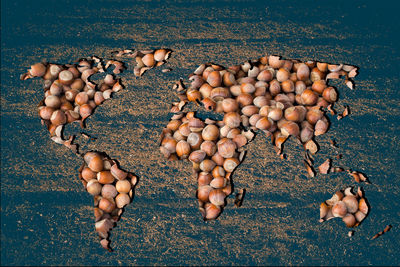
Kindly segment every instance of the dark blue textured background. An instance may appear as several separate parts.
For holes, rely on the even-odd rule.
[[[297,4],[293,1],[160,2],[155,1],[1,1],[1,265],[208,265],[288,265],[399,265],[399,223],[400,137],[399,72],[400,66],[399,1],[303,1]],[[238,210],[229,205],[217,221],[205,223],[200,219],[194,195],[195,182],[190,180],[190,164],[165,162],[158,152],[157,137],[168,120],[168,105],[175,99],[170,86],[178,77],[184,77],[202,62],[213,61],[228,66],[259,57],[267,52],[292,58],[354,64],[360,67],[360,75],[356,77],[356,90],[352,91],[337,82],[342,102],[351,106],[352,115],[338,123],[334,117],[328,137],[336,139],[344,156],[340,164],[367,173],[373,184],[364,187],[372,209],[371,214],[351,238],[347,238],[347,229],[339,219],[318,224],[318,205],[337,190],[354,183],[348,176],[335,174],[327,177],[307,178],[302,170],[300,149],[293,143],[288,144],[289,161],[282,163],[262,136],[250,146],[251,153],[235,175],[237,188],[247,188],[248,192],[243,207]],[[114,251],[111,255],[100,247],[94,230],[90,198],[84,191],[76,176],[81,161],[64,148],[50,141],[36,114],[36,106],[42,96],[41,81],[20,81],[19,77],[30,65],[43,59],[63,63],[94,54],[105,56],[114,49],[168,47],[175,51],[170,63],[175,72],[163,74],[158,70],[147,73],[141,80],[135,80],[129,70],[125,75],[127,89],[99,108],[88,122],[88,131],[99,137],[96,143],[88,144],[82,148],[101,150],[120,160],[123,167],[138,174],[141,178],[134,201],[128,208],[112,236]],[[321,138],[320,162],[334,154],[326,139]],[[393,225],[393,230],[375,241],[368,240],[388,223]]]

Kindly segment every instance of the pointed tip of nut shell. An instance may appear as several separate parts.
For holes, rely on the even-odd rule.
[[[101,246],[105,249],[110,252],[112,252],[112,250],[110,246],[110,241],[106,239],[102,239],[100,242]]]

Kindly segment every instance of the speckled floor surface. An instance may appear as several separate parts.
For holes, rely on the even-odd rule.
[[[399,69],[398,30],[394,7],[340,1],[330,4],[307,1],[297,7],[289,1],[256,2],[176,3],[109,1],[61,1],[49,3],[45,1],[2,2],[1,63],[1,265],[8,265],[327,265],[398,265],[399,212],[400,142]],[[216,221],[203,222],[197,208],[196,183],[191,177],[191,165],[186,162],[167,162],[158,150],[158,137],[169,118],[169,106],[176,98],[171,86],[181,77],[186,77],[201,63],[211,61],[227,66],[257,58],[267,53],[291,58],[353,64],[360,67],[360,73],[356,78],[356,89],[352,91],[341,82],[334,83],[341,93],[338,109],[347,103],[353,114],[338,122],[334,117],[329,133],[317,139],[321,147],[315,160],[318,164],[340,152],[344,156],[339,165],[366,172],[373,184],[364,186],[372,211],[351,239],[347,235],[348,230],[339,219],[319,224],[319,203],[327,199],[337,190],[355,183],[347,174],[335,174],[308,178],[303,166],[301,148],[291,139],[286,145],[287,160],[283,161],[276,156],[271,145],[261,133],[248,147],[249,155],[233,176],[236,189],[246,188],[247,192],[242,208],[234,208],[232,195],[223,213]],[[59,63],[66,63],[91,55],[107,57],[109,51],[126,48],[149,48],[166,47],[175,50],[167,65],[173,72],[162,73],[160,68],[149,71],[141,78],[133,78],[132,62],[127,61],[130,69],[121,75],[127,89],[116,94],[112,101],[105,102],[87,122],[86,132],[96,137],[96,141],[76,140],[83,145],[80,151],[99,150],[120,161],[122,167],[140,176],[135,198],[112,233],[114,252],[110,254],[101,248],[93,226],[92,199],[84,190],[77,176],[81,160],[64,147],[52,142],[37,115],[36,106],[43,96],[41,80],[20,81],[19,77],[30,65],[43,59]],[[394,225],[391,231],[375,241],[368,240],[388,224]],[[66,133],[80,132],[79,124],[67,126]],[[327,141],[332,138],[338,142],[339,150],[332,149]]]

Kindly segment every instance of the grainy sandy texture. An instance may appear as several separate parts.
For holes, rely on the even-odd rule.
[[[395,199],[399,199],[400,155],[399,139],[400,121],[398,61],[400,57],[394,37],[398,30],[393,7],[383,8],[376,4],[354,4],[339,0],[330,5],[311,1],[295,7],[290,1],[273,1],[269,4],[253,2],[175,3],[111,1],[17,2],[2,3],[1,116],[1,263],[7,265],[127,265],[278,265],[399,265],[398,249],[400,204]],[[191,165],[186,162],[166,162],[159,151],[157,140],[162,129],[169,120],[169,104],[176,99],[171,86],[180,77],[186,77],[200,63],[212,61],[228,66],[267,54],[276,54],[291,58],[354,64],[360,67],[360,75],[356,77],[356,90],[351,91],[341,82],[336,83],[340,93],[339,107],[349,104],[353,114],[339,122],[333,117],[330,132],[318,139],[321,149],[316,160],[317,165],[341,152],[344,158],[332,164],[366,172],[373,184],[364,187],[372,209],[371,213],[350,239],[347,235],[348,230],[339,219],[319,224],[319,203],[328,198],[337,190],[355,182],[344,173],[307,178],[302,162],[302,149],[291,139],[286,145],[287,161],[278,158],[264,135],[260,134],[248,147],[248,156],[233,177],[236,188],[247,188],[247,193],[242,208],[234,208],[232,195],[221,217],[217,221],[203,222],[197,208],[196,183],[191,177]],[[140,176],[135,198],[112,233],[114,253],[110,254],[100,247],[93,225],[92,199],[83,189],[77,174],[82,161],[64,147],[52,142],[37,116],[36,107],[43,95],[41,80],[20,81],[19,77],[31,64],[41,60],[65,63],[91,55],[107,57],[109,51],[126,48],[153,48],[169,47],[175,52],[167,65],[173,72],[162,73],[160,68],[149,71],[141,78],[133,78],[132,63],[128,61],[129,70],[122,74],[126,89],[116,94],[112,101],[107,101],[88,119],[86,132],[96,137],[96,141],[87,142],[81,137],[82,150],[99,150],[120,161],[122,167]],[[393,225],[393,230],[375,241],[368,240],[388,223]],[[66,134],[81,131],[77,125],[67,125]],[[340,145],[336,151],[328,145],[331,137]]]

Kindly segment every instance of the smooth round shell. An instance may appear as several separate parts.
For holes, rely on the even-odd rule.
[[[310,89],[305,89],[301,95],[301,98],[303,102],[305,105],[309,105],[311,106],[316,104],[318,100],[318,94],[313,91]]]
[[[225,113],[232,112],[234,112],[238,110],[239,106],[238,102],[235,99],[231,98],[226,98],[222,100],[222,108]]]
[[[291,121],[287,121],[282,125],[280,129],[281,129],[282,134],[286,136],[292,135],[293,136],[298,136],[300,133],[300,129],[297,123]]]
[[[210,187],[211,185],[212,187],[217,189],[222,188],[224,188],[226,185],[226,179],[223,177],[218,177],[214,178],[210,183]]]
[[[131,191],[132,186],[130,181],[128,180],[119,180],[118,182],[117,180],[116,187],[115,185],[117,191],[120,193],[129,193],[130,189]]]
[[[314,129],[315,131],[315,135],[318,136],[326,133],[327,129],[328,131],[329,124],[326,118],[321,118],[323,119],[318,120],[316,124],[315,125]]]
[[[219,71],[213,71],[208,75],[207,79],[207,83],[209,84],[213,87],[218,87],[220,86],[222,82],[222,78]]]
[[[223,79],[223,82],[225,86],[233,86],[236,82],[235,77],[232,73],[227,71],[228,72],[225,72],[222,79]]]
[[[242,93],[241,94],[240,93],[236,99],[239,104],[240,107],[245,107],[243,106],[251,105],[253,102],[254,98],[252,94]]]
[[[205,125],[205,123],[201,120],[197,118],[190,118],[189,121],[189,127],[192,132],[201,132],[203,129]]]
[[[79,105],[82,105],[88,103],[89,99],[89,97],[87,93],[85,92],[79,92],[75,97],[75,103]]]
[[[316,92],[321,95],[326,87],[326,81],[324,80],[319,80],[315,81],[312,85],[312,90]]]
[[[173,138],[169,136],[165,136],[161,143],[162,146],[166,148],[166,149],[172,153],[175,153],[176,151],[176,149],[177,141]]]
[[[226,172],[233,172],[233,171],[240,163],[240,161],[236,158],[228,158],[224,160],[223,168],[224,168]]]
[[[310,73],[309,67],[306,64],[302,63],[297,67],[297,78],[302,81],[305,81],[309,79]]]
[[[104,211],[110,213],[115,209],[115,202],[110,199],[106,198],[102,198],[99,203],[99,208]]]
[[[72,111],[74,110],[74,106],[68,101],[66,101],[62,103],[60,107],[60,108],[62,111],[66,111],[68,110]]]
[[[167,128],[171,130],[172,131],[176,131],[180,128],[178,127],[183,123],[179,120],[170,120],[166,127]]]
[[[268,110],[267,116],[269,116],[267,117],[275,121],[279,121],[282,118],[283,114],[283,110],[281,108],[275,107],[276,108],[269,109],[268,107],[267,111]]]
[[[216,168],[215,166],[211,173],[213,177],[225,177],[225,173],[226,175],[224,168],[220,166],[216,166]]]
[[[366,214],[365,214],[359,210],[360,211],[358,211],[355,213],[355,217],[358,222],[360,222],[364,220],[366,216]]]
[[[212,189],[209,194],[209,201],[213,204],[219,206],[220,206],[224,205],[225,199],[226,194],[221,190],[223,189]]]
[[[355,216],[349,213],[345,215],[342,219],[344,223],[345,223],[347,227],[353,227],[355,226],[357,222]]]
[[[187,138],[187,142],[191,147],[194,150],[198,150],[200,148],[202,141],[203,143],[202,135],[198,132],[193,132],[189,134]]]
[[[211,172],[216,165],[216,164],[213,160],[207,159],[203,160],[200,164],[200,169],[204,172]]]
[[[92,114],[93,109],[94,108],[87,104],[83,104],[85,105],[80,106],[79,111],[79,113],[83,119],[87,118],[88,117]]]
[[[150,53],[145,55],[142,58],[142,62],[148,67],[153,67],[155,63],[155,62],[153,54]]]
[[[113,175],[112,175],[110,171],[102,171],[97,174],[97,180],[102,184],[109,184],[113,183],[115,179]]]
[[[86,167],[85,166],[82,170],[81,174],[83,179],[87,181],[88,182],[93,179],[96,179],[97,178],[97,174],[90,169],[91,168]]]
[[[47,106],[43,106],[39,108],[39,115],[42,119],[46,120],[50,120],[52,113],[53,115],[54,110],[55,109]]]
[[[214,141],[218,139],[219,135],[219,128],[215,125],[208,125],[203,129],[202,134],[202,136],[203,140],[208,141]]]
[[[74,79],[74,76],[72,72],[68,70],[64,70],[59,73],[59,81],[63,84],[64,84],[68,85],[72,83]]]
[[[334,217],[344,217],[347,213],[347,209],[345,203],[342,201],[338,201],[332,208],[332,213]]]
[[[211,141],[205,141],[201,143],[200,149],[205,152],[206,152],[207,156],[212,157],[215,153],[217,151],[217,147],[215,143]]]
[[[229,112],[224,115],[224,119],[223,120],[225,124],[231,128],[235,128],[239,127],[241,122],[241,118],[239,114],[235,112]]]
[[[244,107],[243,107],[241,111],[243,115],[247,116],[248,117],[252,116],[252,115],[260,113],[259,112],[259,108],[257,106],[253,105],[249,105]]]
[[[212,180],[213,180],[213,177],[210,173],[202,172],[198,175],[198,186],[201,187],[199,186],[209,185]]]
[[[191,132],[189,127],[189,123],[187,122],[182,123],[179,127],[179,131],[183,136],[187,137]],[[176,147],[176,144],[175,145]]]
[[[305,143],[313,138],[314,134],[314,130],[310,127],[305,127],[301,129],[300,134],[300,141],[303,143]]]
[[[131,200],[128,194],[124,193],[121,193],[117,195],[115,199],[116,206],[119,208],[122,208],[130,203]]]
[[[29,71],[29,73],[33,76],[40,77],[44,75],[45,75],[46,71],[46,66],[42,63],[37,63],[33,65],[32,65]]]
[[[219,215],[221,213],[221,209],[220,207],[215,205],[211,203],[207,203],[205,206],[205,219],[210,220],[216,219]]]
[[[355,196],[349,195],[350,196],[345,196],[342,200],[345,204],[349,213],[353,213],[357,212],[358,208],[358,202]]]
[[[267,97],[265,96],[258,96],[253,99],[253,104],[258,107],[260,108],[269,104],[269,101]]]
[[[195,150],[197,151],[193,151],[189,156],[189,159],[191,162],[200,164],[204,159],[206,157],[206,153],[204,151],[200,150]]]
[[[80,90],[84,88],[85,84],[82,79],[78,78],[74,80],[70,86],[71,89],[79,91]]]
[[[210,158],[215,162],[216,162],[217,165],[222,166],[224,161],[224,157],[221,156],[218,151]]]
[[[290,73],[287,69],[283,68],[281,68],[277,71],[276,75],[276,79],[280,82],[281,82],[285,81],[289,79]]]
[[[227,158],[232,158],[234,154],[237,147],[235,142],[230,139],[226,138],[224,138],[219,141],[217,145],[218,149],[218,152],[222,157]]]
[[[191,151],[191,147],[190,147],[189,143],[183,140],[182,140],[178,142],[176,146],[176,151],[177,155],[181,158],[185,158],[188,157]]]
[[[326,88],[325,88],[322,94],[323,98],[324,99],[329,102],[332,103],[336,101],[338,96],[336,90],[332,87],[328,87]]]
[[[98,155],[94,155],[89,162],[88,166],[91,170],[95,172],[99,172],[103,170],[104,165],[103,160],[100,155],[96,154]]]
[[[254,85],[251,83],[242,83],[241,86],[241,92],[243,93],[252,94],[254,93],[256,89]]]
[[[214,88],[207,83],[204,83],[199,89],[199,91],[201,94],[203,98],[207,98],[211,97],[211,93],[213,89]]]
[[[273,124],[273,121],[267,117],[263,117],[259,119],[256,124],[255,127],[261,130],[266,130],[270,129]]]
[[[75,101],[75,99],[76,97],[79,92],[77,89],[71,89],[65,92],[65,96],[68,101],[73,101],[71,102]]]
[[[299,122],[303,121],[306,113],[306,110],[302,110],[298,107],[297,106],[293,106],[286,109],[284,113],[285,119],[290,121]]]
[[[86,152],[83,157],[84,160],[86,164],[89,164],[91,160],[95,157],[101,157],[101,155],[100,154],[96,152],[90,151],[91,152]]]
[[[50,120],[52,124],[57,126],[58,125],[65,124],[67,121],[67,119],[65,115],[64,111],[60,110],[57,110],[52,113]]]
[[[96,179],[92,179],[87,183],[87,187],[86,188],[89,193],[94,196],[101,194],[102,186]]]
[[[272,80],[273,78],[273,74],[271,70],[265,69],[267,70],[263,70],[258,74],[257,79],[257,80],[262,81],[263,81],[267,82]]]
[[[155,51],[154,54],[154,59],[157,61],[161,61],[165,60],[166,54],[167,54],[167,50],[165,49],[159,49]]]
[[[107,184],[103,186],[102,189],[101,193],[103,197],[113,199],[118,193],[114,185],[108,184]]]
[[[52,108],[56,109],[60,107],[61,103],[61,101],[59,97],[58,96],[50,95],[46,97],[44,103],[45,101],[45,105]]]
[[[204,202],[208,202],[209,200],[209,195],[211,191],[213,188],[212,187],[208,185],[203,185],[205,186],[200,186],[197,191],[197,198],[202,201]]]

